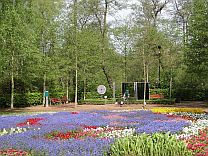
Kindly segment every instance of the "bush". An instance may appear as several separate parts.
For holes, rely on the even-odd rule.
[[[175,99],[153,99],[151,100],[146,100],[146,103],[149,104],[174,104],[175,103]],[[128,103],[133,104],[143,104],[143,100],[128,100]]]
[[[26,94],[27,102],[27,103],[29,106],[34,105],[38,105],[42,104],[42,100],[43,96],[42,93],[38,92],[33,92],[35,93],[28,93]]]
[[[89,104],[100,105],[109,104],[113,104],[116,102],[114,100],[110,99],[104,100],[106,99],[87,99],[85,100],[81,100],[80,99],[79,104]]]
[[[96,99],[100,97],[100,95],[96,92],[86,92],[85,96],[87,100],[88,99]],[[83,95],[82,96],[83,98]]]
[[[63,92],[50,92],[49,90],[49,96],[55,98],[61,98],[65,96],[65,93]]]
[[[10,107],[10,97],[5,95],[1,95],[0,98],[0,108],[6,108]]]
[[[27,98],[25,94],[14,94],[14,107],[24,107],[29,106],[27,103]],[[11,95],[9,94],[5,94],[7,95],[1,95],[0,98],[0,107],[2,108],[6,108],[10,107],[11,101]]]
[[[150,95],[157,94],[165,95],[164,96],[165,98],[169,98],[169,93],[170,95],[169,90],[170,89],[150,89]]]
[[[146,103],[149,104],[173,104],[175,103],[175,99],[154,99],[152,100],[146,100]],[[105,104],[105,99],[88,99],[84,100],[80,100],[79,103],[80,104],[88,104],[103,105]],[[130,99],[126,101],[124,101],[124,103],[133,104],[143,104],[143,100],[138,100]],[[112,99],[107,99],[106,104],[113,104],[116,102]],[[117,102],[123,101],[123,99],[121,98],[116,99]]]
[[[42,93],[38,92],[34,92],[34,93],[16,94],[14,94],[14,107],[27,107],[33,105],[37,105],[42,104]],[[9,94],[5,95],[1,95],[0,98],[0,108],[6,108],[10,107],[11,99],[11,95]]]
[[[176,138],[168,133],[164,134],[159,133],[155,133],[151,135],[146,134],[142,134],[137,136],[133,136],[124,138],[117,139],[114,144],[111,145],[109,155],[114,156],[192,156],[193,154],[192,152],[187,149],[185,143],[176,139]]]
[[[177,101],[178,102],[182,101],[180,100],[184,101],[188,101],[203,100],[208,100],[208,91],[203,89],[189,88],[179,88],[175,90],[176,94],[175,92],[176,96],[175,94]]]
[[[27,103],[27,98],[26,94],[14,94],[14,107],[26,107],[30,105]]]

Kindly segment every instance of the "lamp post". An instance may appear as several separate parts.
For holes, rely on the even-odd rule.
[[[158,82],[159,80],[158,84],[158,88],[160,88],[160,82],[161,80],[160,79],[161,75],[160,77],[161,73],[161,53],[160,49],[161,51],[161,47],[159,44],[158,48],[159,52],[158,53]]]

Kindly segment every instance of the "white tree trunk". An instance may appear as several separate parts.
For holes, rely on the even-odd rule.
[[[74,0],[74,37],[75,53],[75,107],[74,105],[75,109],[77,107],[78,97],[78,58],[77,54],[78,56],[77,51],[77,31],[78,27],[77,18],[77,0]]]
[[[11,76],[11,106],[10,104],[12,110],[14,107],[14,50],[12,53],[12,60],[11,65],[12,63]]]
[[[69,77],[67,75],[67,79],[66,90],[66,94],[67,98],[66,103],[69,103],[68,98],[69,100]]]

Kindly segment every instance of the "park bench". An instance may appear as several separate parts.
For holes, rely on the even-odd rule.
[[[60,99],[56,98],[52,98],[50,100],[52,105],[53,104],[60,104],[62,101]]]
[[[150,99],[161,99],[165,97],[161,94],[152,94],[151,96],[150,94]]]

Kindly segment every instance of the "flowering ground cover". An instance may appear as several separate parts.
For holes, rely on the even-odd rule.
[[[193,134],[191,129],[194,127],[201,127],[197,130],[201,133],[201,129],[206,129],[208,124],[204,127],[202,123],[189,120],[189,118],[185,118],[181,115],[173,114],[166,114],[154,113],[151,111],[142,110],[126,111],[103,111],[79,112],[62,112],[26,115],[0,116],[0,155],[10,155],[12,151],[18,155],[36,155],[57,156],[61,155],[68,156],[100,156],[108,154],[111,144],[112,146],[117,138],[121,138],[138,135],[145,133],[149,135],[156,133],[164,133],[168,132],[173,135],[177,136],[177,138],[183,140],[188,145],[190,150],[194,150],[191,146],[194,134],[197,138],[202,133]],[[206,141],[201,149],[194,153],[206,154]]]

